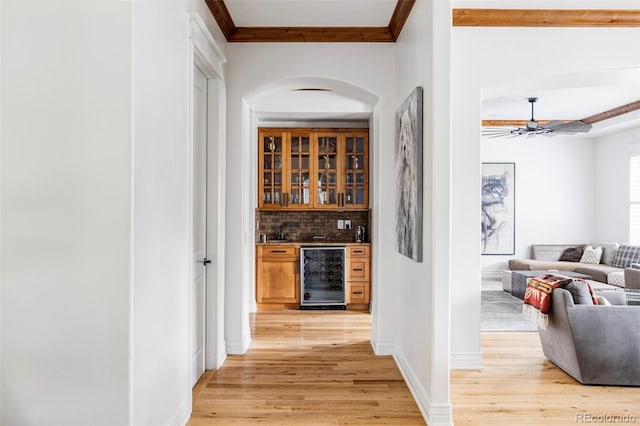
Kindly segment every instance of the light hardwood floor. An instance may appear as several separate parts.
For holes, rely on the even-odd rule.
[[[193,390],[194,404],[190,426],[264,424],[279,425],[424,425],[423,419],[392,358],[374,356],[369,342],[371,319],[368,313],[335,311],[291,311],[261,312],[252,317],[252,344],[247,354],[228,357],[220,371],[206,373]],[[451,398],[455,425],[543,425],[547,426],[580,424],[576,415],[609,416],[630,414],[640,425],[640,389],[581,385],[545,359],[536,333],[492,333],[481,335],[484,370],[453,370],[451,374]]]
[[[492,425],[545,426],[586,424],[580,420],[592,416],[623,416],[627,414],[636,417],[635,423],[640,423],[640,389],[625,387],[585,386],[576,381],[554,365],[544,357],[537,332],[518,333],[510,332],[489,332],[480,334],[484,367],[482,371],[456,370],[451,371],[451,398],[455,425]]]
[[[422,417],[392,358],[388,356],[375,356],[370,345],[371,316],[367,313],[348,311],[262,311],[252,317],[252,343],[246,355],[229,356],[218,372],[207,372],[194,389],[193,415],[188,425],[248,425],[252,424],[299,425],[425,425]]]

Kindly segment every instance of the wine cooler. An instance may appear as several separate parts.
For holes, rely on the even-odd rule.
[[[345,292],[345,266],[346,252],[345,247],[302,247],[300,251],[301,309],[346,309]]]

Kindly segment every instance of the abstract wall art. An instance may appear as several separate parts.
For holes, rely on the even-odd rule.
[[[511,255],[515,253],[515,163],[482,163],[482,201],[481,206],[482,255]]]
[[[423,176],[423,152],[422,148],[423,140],[423,88],[417,86],[397,110],[395,120],[395,135],[396,213],[396,249],[403,255],[417,262],[422,262],[423,216],[422,184]]]

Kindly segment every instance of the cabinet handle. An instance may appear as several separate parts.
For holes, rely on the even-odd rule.
[[[364,293],[361,291],[357,291],[359,292],[354,292],[351,294],[357,295],[361,295]]]
[[[288,251],[284,250],[272,250],[269,252],[274,253],[285,253]]]
[[[352,268],[353,272],[354,271],[360,272],[364,270],[363,268]]]
[[[364,252],[364,250],[353,250],[352,252],[355,254],[363,254]]]

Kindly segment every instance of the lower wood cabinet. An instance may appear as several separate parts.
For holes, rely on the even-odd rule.
[[[296,246],[257,246],[256,283],[256,295],[257,303],[300,304],[299,265],[299,248]]]
[[[298,245],[257,245],[256,250],[256,302],[263,308],[298,308],[300,304],[300,249]],[[346,245],[346,287],[345,296],[348,309],[366,310],[370,301],[370,245]]]
[[[347,281],[347,288],[346,299],[347,304],[358,305],[367,305],[370,301],[370,245],[351,245],[347,247],[347,265],[346,269]]]

